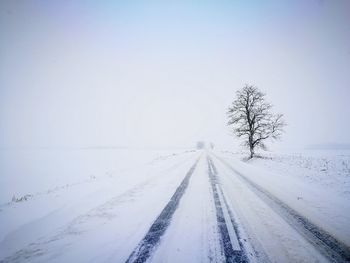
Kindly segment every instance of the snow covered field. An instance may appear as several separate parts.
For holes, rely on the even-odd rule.
[[[350,152],[337,152],[269,153],[260,158],[242,162],[242,153],[217,150],[173,150],[90,149],[53,151],[47,150],[1,152],[0,262],[208,262],[345,262],[349,260],[350,234]]]
[[[263,152],[261,158],[256,158],[248,162],[257,167],[271,169],[277,173],[284,174],[288,174],[293,177],[297,177],[301,179],[317,185],[322,185],[328,189],[332,189],[341,195],[346,197],[350,195],[350,150],[306,150],[298,152]],[[221,151],[228,156],[231,155],[241,159],[247,156],[247,154],[241,152]]]

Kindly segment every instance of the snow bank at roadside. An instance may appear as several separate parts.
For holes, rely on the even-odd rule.
[[[312,151],[290,152],[262,152],[259,157],[247,161],[247,163],[251,164],[257,167],[267,168],[267,169],[277,173],[286,173],[293,177],[297,177],[308,182],[318,184],[337,192],[339,194],[350,199],[350,151],[342,150],[329,150],[327,151],[317,150]],[[240,152],[222,151],[226,154],[236,156],[241,159],[247,156],[247,154]]]

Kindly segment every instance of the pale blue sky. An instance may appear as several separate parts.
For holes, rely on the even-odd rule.
[[[255,84],[268,94],[267,98],[275,105],[275,110],[284,113],[288,124],[281,146],[301,147],[311,143],[338,142],[350,142],[349,124],[347,120],[350,113],[350,18],[350,1],[284,1],[0,1],[0,8],[0,137],[0,147],[23,146],[72,146],[113,145],[178,146],[187,145],[198,139],[210,140],[229,147],[233,141],[225,125],[225,111],[232,99],[235,91],[246,83]]]

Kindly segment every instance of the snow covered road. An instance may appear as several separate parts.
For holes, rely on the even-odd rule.
[[[168,229],[162,238],[159,247],[152,246],[155,255],[150,255],[150,262],[289,262],[347,262],[349,258],[349,250],[347,246],[294,210],[277,198],[235,170],[223,159],[216,155],[212,158],[210,153],[206,153],[207,165],[207,170],[204,169],[204,158],[200,161],[196,172],[191,181],[188,192],[184,197]],[[130,262],[146,262],[145,258],[137,258]],[[217,166],[213,160],[213,158],[217,160]]]
[[[206,166],[205,156],[202,156],[194,173],[187,191],[183,198],[179,207],[175,213],[172,221],[160,244],[151,260],[155,262],[201,262],[218,261],[223,259],[220,243],[219,235],[216,222],[214,202],[211,192]]]
[[[147,171],[153,175],[145,177],[133,176],[130,171],[128,183],[119,186],[111,180],[109,187],[105,186],[84,196],[91,201],[83,210],[81,202],[57,208],[45,216],[31,221],[8,233],[0,244],[0,262],[348,262],[350,258],[349,244],[335,231],[313,221],[307,214],[288,203],[288,198],[266,188],[249,170],[241,171],[242,165],[238,159],[234,162],[221,154],[208,151],[200,151],[185,155],[183,154],[161,160],[155,166],[139,167],[138,174]],[[0,213],[0,224],[6,214],[7,208]]]

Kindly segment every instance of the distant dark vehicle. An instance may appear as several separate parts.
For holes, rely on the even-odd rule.
[[[196,145],[196,148],[199,149],[204,149],[205,147],[205,143],[202,141],[198,141]]]

